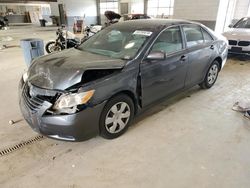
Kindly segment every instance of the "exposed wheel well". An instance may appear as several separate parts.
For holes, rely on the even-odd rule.
[[[135,115],[137,112],[138,108],[137,104],[138,102],[134,94],[132,94],[134,93],[128,90],[124,90],[122,91],[121,91],[111,96],[110,98],[112,98],[118,95],[123,94],[124,94],[130,97],[133,101],[135,110]]]
[[[221,71],[222,66],[222,61],[221,57],[217,57],[217,59],[216,57],[214,61],[218,61],[218,62],[220,66],[221,67],[219,67]]]

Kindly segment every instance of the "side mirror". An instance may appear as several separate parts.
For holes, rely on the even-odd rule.
[[[233,24],[231,24],[227,27],[232,28],[233,26]]]
[[[166,54],[163,52],[159,51],[155,52],[157,51],[153,52],[150,52],[147,57],[147,59],[152,60],[164,60],[166,58]]]

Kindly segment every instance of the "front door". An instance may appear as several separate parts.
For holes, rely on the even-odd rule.
[[[156,52],[163,52],[167,55],[165,59],[150,59],[146,58],[141,62],[140,67],[141,78],[142,96],[142,102],[143,106],[147,105],[153,102],[180,89],[184,88],[188,64],[188,59],[184,48],[182,36],[181,31],[179,26],[169,28],[165,29],[158,37],[152,46],[150,50],[149,54]]]

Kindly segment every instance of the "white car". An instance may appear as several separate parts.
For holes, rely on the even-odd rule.
[[[229,45],[228,50],[229,54],[237,54],[250,55],[250,17],[245,17],[241,19],[240,19],[236,24],[228,26],[230,27],[230,30],[222,34],[228,39]]]

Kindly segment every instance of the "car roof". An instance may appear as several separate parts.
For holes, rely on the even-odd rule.
[[[201,25],[198,23],[186,20],[178,19],[139,19],[137,20],[131,20],[123,22],[124,24],[131,25],[137,25],[142,27],[146,26],[144,27],[150,27],[150,26],[154,27],[161,26],[167,26],[183,24],[197,24]],[[120,21],[119,23],[121,23]]]
[[[124,21],[113,24],[106,28],[113,29],[123,29],[128,30],[126,29],[135,30],[144,30],[148,31],[155,32],[159,31],[170,26],[172,26],[184,24],[194,24],[198,25],[207,30],[209,29],[200,23],[187,20],[175,19],[136,19],[134,20]],[[211,30],[209,30],[209,33],[212,34]]]
[[[186,20],[176,19],[138,19],[134,20],[131,20],[119,22],[115,24],[112,26],[110,27],[120,27],[127,28],[142,29],[146,29],[152,31],[160,30],[166,27],[174,25],[187,24],[196,24],[202,26],[203,26],[202,24],[195,22]]]
[[[129,14],[125,14],[128,15],[145,15],[147,14],[137,13],[133,13]]]

